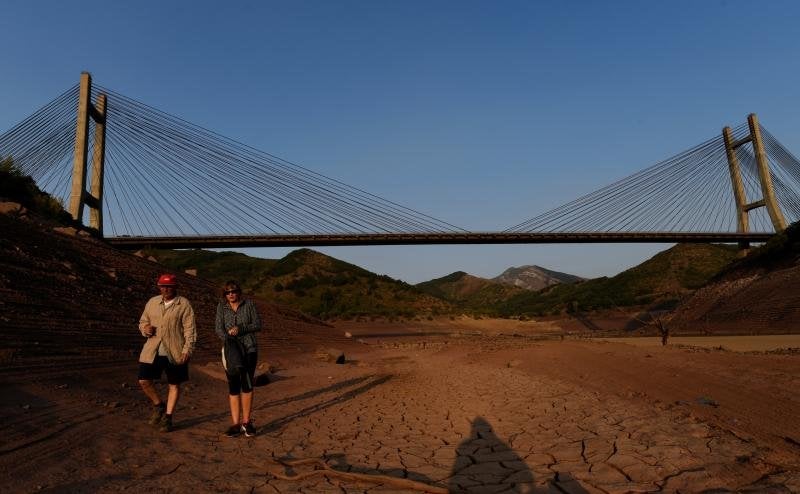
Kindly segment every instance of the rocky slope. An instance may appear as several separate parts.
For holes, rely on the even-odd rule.
[[[418,284],[417,288],[431,295],[445,300],[459,307],[462,311],[489,314],[493,313],[496,307],[515,295],[524,291],[521,287],[510,286],[468,274],[462,271],[458,271],[449,275]]]
[[[500,275],[490,280],[492,281],[533,291],[537,291],[553,285],[562,283],[569,284],[579,282],[584,280],[584,278],[569,274],[546,269],[536,265],[524,265],[526,266],[514,267],[509,268]]]
[[[753,250],[748,256],[732,264],[709,283],[695,292],[677,308],[671,323],[674,328],[683,332],[704,333],[736,333],[753,334],[776,333],[800,333],[800,242],[800,225],[794,224],[783,234],[777,236],[761,248]]]

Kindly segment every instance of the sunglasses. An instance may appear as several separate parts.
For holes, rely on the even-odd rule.
[[[226,294],[224,295],[237,294],[241,292],[241,290],[235,289],[233,290],[227,290],[222,293]]]

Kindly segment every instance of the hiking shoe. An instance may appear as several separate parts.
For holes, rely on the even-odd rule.
[[[153,407],[153,411],[148,421],[149,424],[155,426],[159,425],[165,413],[166,405],[163,403]]]
[[[241,426],[241,430],[245,435],[247,437],[252,437],[256,435],[256,430],[253,424],[252,420],[250,421],[242,424]]]
[[[172,416],[164,415],[159,423],[159,431],[163,433],[171,432],[174,429],[172,421]]]
[[[225,432],[226,437],[235,437],[241,434],[242,430],[243,430],[242,426],[238,425],[233,425],[228,428]]]

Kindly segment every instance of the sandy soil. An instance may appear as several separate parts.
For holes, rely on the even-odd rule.
[[[275,349],[265,358],[280,365],[269,383],[256,389],[255,419],[260,433],[254,438],[226,438],[220,433],[228,426],[226,386],[217,362],[195,362],[175,419],[177,431],[162,435],[145,423],[150,409],[135,382],[135,361],[81,370],[41,373],[23,381],[18,375],[0,374],[1,492],[352,492],[410,492],[384,478],[413,480],[440,492],[695,492],[704,491],[799,492],[800,480],[800,356],[743,354],[675,348],[642,348],[625,344],[569,340],[540,341],[525,335],[449,335],[408,326],[380,327],[350,324],[354,344],[345,348],[349,362],[343,366],[315,359],[315,352],[283,353]],[[310,467],[282,468],[273,459],[320,458],[335,471],[368,474],[375,482],[314,474],[301,480],[281,480],[270,474],[291,475],[311,472]]]

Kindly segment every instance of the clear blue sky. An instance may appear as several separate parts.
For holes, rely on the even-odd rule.
[[[473,231],[502,230],[603,186],[719,134],[721,127],[742,123],[749,112],[757,112],[763,125],[794,152],[800,154],[800,113],[796,102],[800,85],[800,3],[791,1],[567,2],[504,1],[500,2],[345,1],[257,2],[78,2],[14,0],[0,6],[0,44],[3,64],[0,85],[0,133],[78,81],[81,70],[91,71],[95,82],[182,118],[349,184]],[[548,246],[452,246],[323,248],[319,250],[374,271],[414,283],[462,270],[484,277],[494,277],[511,265],[534,264],[587,277],[616,274],[667,247],[663,245],[552,245]],[[249,255],[280,258],[287,249],[250,249]]]

